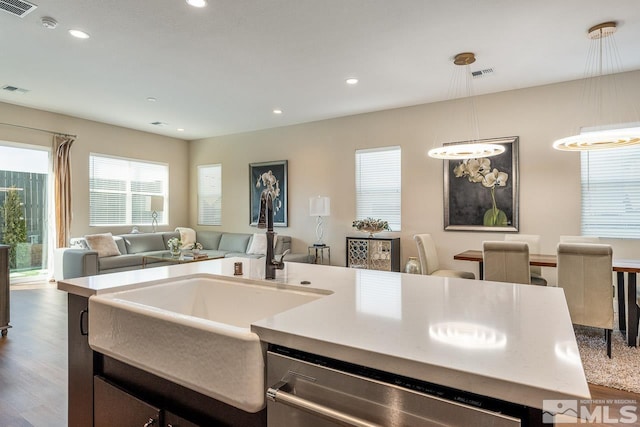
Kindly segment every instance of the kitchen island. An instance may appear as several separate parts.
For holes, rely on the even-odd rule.
[[[543,399],[584,399],[590,397],[562,289],[501,283],[303,264],[287,263],[283,271],[279,271],[275,284],[325,291],[327,296],[254,322],[249,326],[264,344],[287,351],[293,350],[344,363],[461,392],[460,397],[470,401],[476,396],[529,408],[530,417],[522,425],[540,424]],[[70,327],[70,408],[75,407],[77,395],[87,398],[87,391],[72,393],[72,374],[80,364],[73,362],[78,345],[71,342],[71,328],[86,320],[83,305],[90,296],[149,286],[171,280],[200,275],[233,277],[233,262],[244,262],[244,278],[254,280],[263,277],[264,262],[244,259],[222,259],[197,263],[59,281],[58,288],[69,293]],[[104,366],[120,366],[121,362],[91,352],[91,376],[104,374]],[[250,421],[256,425],[263,424],[267,416],[259,413]],[[122,373],[114,376],[122,378],[129,374]],[[130,388],[136,388],[137,384],[125,384]],[[189,419],[189,413],[178,414]],[[202,415],[197,415],[195,421],[201,420]]]

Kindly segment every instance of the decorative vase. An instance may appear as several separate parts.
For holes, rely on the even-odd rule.
[[[492,204],[492,208],[488,209],[485,213],[483,219],[483,226],[508,226],[508,221],[505,212],[497,208],[495,197],[495,190],[492,186],[491,190]]]
[[[420,263],[417,258],[418,257],[409,257],[404,269],[405,273],[414,274],[421,274],[421,267]]]
[[[375,234],[380,232],[384,231],[383,229],[368,227],[363,227],[357,230],[360,230],[358,231],[369,233],[369,238],[373,238]]]
[[[193,247],[192,252],[194,255],[198,255],[200,253],[200,249],[194,248]]]
[[[171,247],[170,250],[172,256],[176,257],[180,255],[181,251],[179,247]]]

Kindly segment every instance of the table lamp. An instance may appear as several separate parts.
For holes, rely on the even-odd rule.
[[[157,230],[158,223],[157,219],[158,215],[158,212],[162,212],[164,208],[164,196],[150,196],[149,201],[148,210],[152,211],[152,224],[151,222],[152,227],[152,231],[155,233]]]
[[[326,246],[322,241],[323,233],[323,222],[322,217],[326,216],[330,216],[330,198],[326,196],[319,196],[315,197],[311,197],[309,200],[309,204],[310,216],[317,216],[316,235],[317,240],[314,246]]]

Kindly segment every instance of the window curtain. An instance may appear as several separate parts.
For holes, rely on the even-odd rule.
[[[72,210],[71,183],[70,150],[75,139],[67,136],[55,135],[53,141],[53,146],[54,160],[53,164],[54,180],[54,202],[56,229],[56,235],[55,244],[57,248],[67,247],[70,239],[70,230]]]

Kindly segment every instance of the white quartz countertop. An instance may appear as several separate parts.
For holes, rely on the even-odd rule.
[[[285,270],[277,272],[276,282],[333,292],[317,300],[252,323],[251,329],[264,341],[401,375],[541,409],[543,399],[577,399],[590,397],[563,291],[559,288],[533,286],[294,263],[286,263]],[[244,278],[255,280],[264,276],[264,261],[241,258],[228,258],[164,267],[160,267],[59,281],[58,289],[84,296],[129,289],[195,274],[212,274],[233,276],[233,262],[243,261]],[[301,286],[302,281],[312,282]]]

